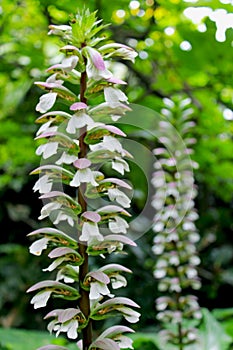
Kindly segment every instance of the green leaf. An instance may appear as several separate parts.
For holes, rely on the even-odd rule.
[[[222,326],[207,309],[204,308],[202,311],[203,313],[203,325],[200,330],[201,334],[201,338],[202,348],[200,349],[217,350],[228,350],[230,345],[232,341],[232,339],[227,335]],[[194,346],[193,345],[193,350],[194,350]]]

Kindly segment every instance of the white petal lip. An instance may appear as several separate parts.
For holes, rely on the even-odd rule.
[[[77,129],[83,128],[85,126],[93,125],[94,122],[92,118],[84,112],[76,112],[78,113],[74,114],[68,122],[66,129],[67,132],[71,134],[75,134]]]
[[[50,240],[46,238],[42,238],[38,240],[37,240],[34,242],[32,244],[29,248],[30,253],[38,256],[41,255],[42,250],[46,249],[47,247],[47,245],[49,241]]]
[[[52,66],[47,69],[47,72],[49,72],[53,71],[57,69],[62,70],[66,72],[69,72],[73,70],[76,66],[78,62],[78,57],[73,55],[74,56],[66,57],[64,58],[61,64],[56,64]]]
[[[98,183],[95,181],[94,174],[91,170],[92,169],[87,168],[85,169],[81,169],[77,171],[73,179],[70,183],[70,186],[77,187],[79,187],[81,183],[89,183],[89,182],[94,186],[98,186]]]
[[[127,232],[127,228],[129,227],[128,223],[124,219],[117,216],[114,219],[114,221],[109,221],[109,228],[111,232],[116,233],[122,233],[126,234]]]
[[[67,221],[70,226],[74,226],[74,219],[70,216],[64,212],[60,211],[59,212],[57,216],[55,221],[54,222],[55,225],[62,221]]]
[[[40,292],[35,295],[31,300],[31,304],[34,304],[34,308],[36,309],[38,308],[45,307],[47,304],[47,302],[52,292],[50,291],[42,291],[44,292]]]
[[[44,175],[38,179],[33,188],[33,189],[35,193],[38,189],[41,194],[43,193],[47,193],[51,191],[52,186],[52,182],[50,180],[48,175]]]
[[[106,87],[105,89],[104,87],[104,92],[105,100],[111,108],[115,108],[121,105],[121,102],[127,102],[128,100],[127,96],[120,90],[114,87]]]
[[[103,236],[100,234],[99,229],[97,223],[84,222],[83,224],[82,231],[82,235],[80,236],[80,240],[83,241],[88,242],[92,240],[92,238],[96,238],[97,240],[102,241],[104,240]]]
[[[40,97],[39,102],[36,107],[36,111],[40,112],[41,113],[45,113],[50,109],[52,108],[55,102],[57,97],[57,93],[52,92],[50,93],[45,94]]]
[[[115,339],[113,340],[117,341],[117,342],[120,347],[120,348],[127,349],[134,349],[132,345],[133,344],[133,340],[126,336],[122,335],[119,335],[113,338]]]
[[[125,208],[129,208],[130,206],[130,200],[125,193],[116,188],[111,188],[109,189],[108,190],[108,195],[110,200],[113,201],[115,200],[117,202]]]
[[[79,325],[77,320],[72,320],[69,325],[69,329],[68,330],[67,335],[69,339],[77,339],[78,335],[77,330]]]
[[[108,288],[105,284],[98,282],[93,282],[91,283],[90,292],[90,298],[91,300],[98,299],[102,296],[100,295],[109,295],[110,293],[110,292]]]
[[[128,173],[129,169],[129,166],[127,162],[123,159],[116,157],[112,162],[112,169],[113,169],[120,173],[120,174],[124,175],[124,172],[127,171]]]
[[[66,259],[67,258],[64,257],[56,259],[53,263],[48,266],[49,267],[42,270],[44,271],[50,271],[50,272],[56,269],[62,262],[66,260]]]
[[[72,164],[76,159],[77,161],[77,156],[67,154],[66,152],[63,152],[61,156],[61,157],[54,163],[58,165],[67,164]]]
[[[132,308],[124,307],[119,307],[118,309],[123,315],[126,320],[131,323],[134,323],[138,322],[140,315],[140,313],[131,309]]]
[[[105,136],[104,135],[102,144],[103,148],[104,148],[113,152],[115,151],[121,153],[123,151],[121,143],[115,137],[111,136]]]
[[[50,202],[43,206],[42,210],[41,211],[41,217],[40,215],[39,220],[41,220],[50,215],[50,213],[54,210],[61,208],[62,204],[55,202]]]
[[[43,158],[46,159],[57,153],[58,147],[58,142],[48,142],[48,143],[41,145],[37,148],[36,153],[38,155],[39,155],[43,154]]]

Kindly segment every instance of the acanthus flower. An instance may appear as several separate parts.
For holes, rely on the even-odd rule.
[[[56,318],[48,324],[48,329],[51,334],[53,330],[54,331],[56,332],[56,338],[62,332],[63,332],[67,333],[67,337],[70,339],[77,339],[78,335],[79,321],[80,318],[84,322],[84,317],[80,310],[80,309],[71,308],[63,310],[64,309],[57,309],[50,312],[45,316],[45,320],[52,317]]]
[[[87,274],[83,284],[84,284],[84,287],[89,289],[90,291],[90,299],[93,300],[98,300],[102,299],[103,296],[109,296],[111,295],[107,285],[111,282],[109,278],[106,274],[101,271],[92,271],[94,272],[90,272]]]
[[[115,108],[121,106],[122,102],[128,103],[128,99],[127,97],[120,89],[110,86],[104,88],[104,94],[106,103],[112,108]]]
[[[51,191],[53,183],[48,175],[42,175],[37,181],[33,187],[34,192],[39,191],[41,193],[47,193]]]
[[[138,55],[136,51],[130,47],[119,43],[109,43],[111,44],[107,44],[100,47],[100,52],[103,52],[106,58],[117,56],[118,56],[123,59],[132,61],[134,64],[135,60],[135,59]]]
[[[89,183],[89,182],[94,186],[98,186],[98,184],[95,180],[94,174],[92,170],[90,169],[91,161],[85,158],[79,158],[73,163],[74,165],[78,170],[74,176],[71,182],[70,181],[70,186],[77,187],[79,187],[81,183]]]
[[[61,63],[57,64],[56,64],[52,66],[47,69],[47,72],[53,72],[58,70],[58,71],[60,70],[64,72],[71,72],[76,66],[79,60],[79,58],[77,56],[73,55],[72,56],[66,57],[63,59]]]
[[[84,221],[82,225],[82,233],[79,239],[84,242],[88,242],[88,245],[91,244],[96,241],[103,241],[104,239],[102,235],[99,231],[98,224],[101,220],[101,216],[98,213],[94,212],[87,211],[82,214],[83,221]]]
[[[94,124],[94,122],[91,117],[87,114],[86,115],[85,109],[86,111],[87,106],[85,103],[79,102],[75,102],[77,103],[72,104],[70,108],[71,111],[75,111],[75,113],[68,122],[67,126],[66,131],[71,134],[76,134],[76,130],[79,129],[83,128],[85,126],[89,126]]]

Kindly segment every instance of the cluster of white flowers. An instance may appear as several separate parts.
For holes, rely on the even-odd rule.
[[[36,85],[46,91],[37,105],[35,110],[43,114],[36,121],[42,125],[38,130],[36,139],[40,143],[36,151],[37,155],[41,156],[42,165],[31,172],[40,176],[33,189],[39,192],[44,203],[39,220],[49,217],[57,228],[43,228],[32,232],[28,236],[38,238],[30,247],[30,253],[41,256],[42,251],[50,250],[48,255],[53,261],[44,271],[57,271],[56,280],[40,282],[30,288],[27,292],[38,291],[31,301],[35,308],[45,307],[51,295],[68,300],[77,300],[77,308],[57,309],[49,313],[45,318],[53,318],[48,327],[50,332],[55,331],[57,336],[64,331],[70,339],[77,339],[79,332],[90,325],[90,319],[97,320],[121,314],[130,323],[137,322],[140,314],[133,309],[139,306],[128,298],[115,298],[111,291],[126,286],[127,282],[124,273],[130,273],[130,270],[121,265],[115,264],[106,265],[94,271],[88,271],[83,278],[82,268],[88,255],[99,256],[122,251],[125,244],[135,246],[134,242],[125,236],[128,226],[127,218],[131,215],[124,209],[130,207],[129,192],[132,188],[125,181],[112,177],[106,178],[99,168],[108,162],[110,168],[122,175],[130,169],[125,158],[132,156],[122,146],[119,138],[127,136],[118,127],[101,122],[101,115],[111,123],[119,119],[129,110],[127,96],[117,87],[127,83],[117,78],[107,69],[106,61],[114,56],[133,61],[137,55],[135,51],[122,44],[110,43],[100,46],[101,38],[94,37],[98,31],[104,27],[97,21],[95,13],[85,12],[78,14],[70,26],[65,25],[59,26],[51,25],[49,34],[60,35],[67,44],[59,50],[65,55],[61,63],[51,66],[47,71],[50,75],[46,82],[35,82]],[[133,331],[124,326],[116,326],[106,330],[93,343],[88,345],[88,349],[110,349],[132,348],[132,341],[121,333]],[[86,314],[81,301],[83,293],[88,293],[90,313]],[[89,208],[88,199],[96,199],[100,204],[97,209]],[[89,104],[90,100],[102,94],[102,102],[98,105]],[[65,111],[56,110],[56,101],[64,101]],[[78,90],[78,95],[66,87],[67,81]],[[65,349],[61,347],[48,345],[40,349]],[[79,349],[85,346],[78,342]],[[69,194],[64,192],[68,189]]]
[[[160,142],[164,145],[153,150],[157,160],[154,165],[155,171],[153,175],[152,182],[156,190],[152,203],[156,211],[154,218],[153,230],[156,233],[152,250],[157,257],[153,276],[158,280],[158,289],[162,294],[168,293],[171,297],[161,297],[156,300],[156,307],[158,311],[157,318],[165,324],[173,323],[182,326],[182,344],[188,344],[196,340],[196,331],[192,328],[187,328],[187,321],[184,325],[184,320],[194,319],[199,320],[201,316],[200,308],[195,297],[189,294],[191,289],[196,290],[200,288],[200,282],[197,270],[200,260],[197,254],[196,242],[200,241],[195,222],[199,216],[194,207],[194,200],[196,193],[193,176],[193,170],[197,165],[188,157],[192,152],[191,146],[195,141],[190,135],[194,123],[190,121],[193,111],[190,107],[190,100],[177,97],[172,100],[164,99],[165,108],[160,112],[167,118],[160,123]],[[169,332],[163,332],[172,343],[176,344],[181,340],[181,334],[169,330]],[[174,131],[174,127],[179,134],[178,138]]]

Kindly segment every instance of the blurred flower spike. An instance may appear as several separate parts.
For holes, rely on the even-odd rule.
[[[159,146],[153,150],[157,158],[154,165],[155,171],[153,175],[152,182],[155,188],[155,193],[152,204],[156,211],[153,227],[155,233],[153,251],[156,256],[156,261],[154,271],[154,276],[158,281],[158,290],[165,295],[156,299],[157,317],[168,328],[161,333],[169,342],[175,345],[179,344],[180,348],[197,341],[197,330],[192,327],[198,325],[201,317],[200,309],[196,296],[190,295],[190,291],[199,289],[201,285],[197,270],[200,260],[197,254],[196,244],[200,239],[195,223],[198,217],[195,207],[194,199],[196,195],[196,189],[193,177],[193,169],[198,165],[190,159],[187,163],[187,155],[192,154],[190,135],[194,124],[192,120],[193,111],[190,107],[190,99],[183,99],[179,96],[175,96],[172,100],[164,99],[164,107],[160,112],[169,120],[160,123],[161,131],[175,126],[182,139],[183,150],[176,154],[176,161],[172,160],[169,150],[177,149],[176,141],[171,138],[164,138],[160,140],[166,148]],[[172,332],[169,327],[171,323],[178,326]],[[161,171],[161,164],[165,166]]]

